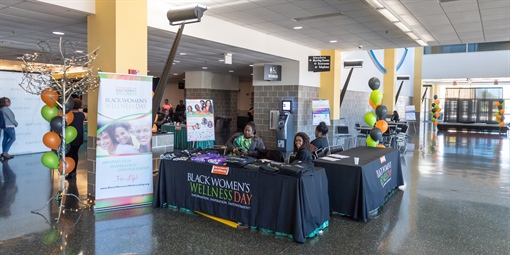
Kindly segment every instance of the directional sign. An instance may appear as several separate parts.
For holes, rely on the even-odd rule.
[[[330,70],[330,56],[309,56],[308,71],[319,72],[331,71]]]

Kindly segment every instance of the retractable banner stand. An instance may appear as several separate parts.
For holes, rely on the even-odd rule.
[[[314,126],[319,125],[320,122],[325,121],[326,125],[330,125],[330,115],[329,100],[312,100],[312,121]]]
[[[98,73],[101,80],[99,89],[98,100],[96,157],[96,199],[95,210],[97,211],[144,205],[149,205],[153,202],[152,143],[152,76],[131,75],[108,73]]]
[[[415,106],[413,105],[406,105],[405,108],[405,115],[406,121],[416,121],[416,115]]]
[[[208,141],[215,140],[214,115],[214,107],[212,99],[186,99],[186,108],[187,106],[186,114],[187,142],[197,141]]]

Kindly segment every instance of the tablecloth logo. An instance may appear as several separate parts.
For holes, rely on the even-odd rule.
[[[228,175],[229,171],[229,167],[227,166],[221,166],[213,165],[211,171],[211,173],[215,174],[224,175]]]
[[[187,173],[187,180],[190,185],[191,196],[202,199],[238,207],[244,209],[251,209],[251,200],[253,195],[250,192],[250,183],[236,181],[204,175],[199,175],[192,173]]]
[[[392,168],[392,162],[390,162],[384,165],[380,168],[376,170],[377,178],[378,178],[380,182],[382,187],[383,187],[391,180]]]

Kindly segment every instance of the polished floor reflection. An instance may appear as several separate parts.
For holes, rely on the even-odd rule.
[[[96,214],[72,196],[66,196],[62,201],[67,208],[74,208],[79,210],[66,210],[57,224],[57,203],[53,200],[46,202],[56,194],[57,176],[40,164],[40,154],[17,156],[13,159],[2,162],[0,198],[0,254],[270,254],[507,254],[510,250],[510,143],[507,136],[458,133],[434,133],[430,124],[426,125],[410,138],[409,150],[402,158],[405,185],[381,209],[379,216],[368,222],[360,222],[336,215],[332,216],[329,226],[322,235],[310,239],[304,244],[295,243],[292,239],[254,230],[232,228],[199,215],[177,210],[146,207]],[[76,183],[69,183],[69,190],[83,200],[86,196],[86,173],[83,149]]]

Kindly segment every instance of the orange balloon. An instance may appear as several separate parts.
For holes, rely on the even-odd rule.
[[[51,149],[56,150],[58,149],[61,143],[61,139],[59,135],[55,132],[47,132],[43,137],[43,142],[47,147]]]
[[[72,111],[68,112],[65,116],[67,126],[68,125],[74,120],[74,113]],[[58,116],[62,116],[62,112],[60,111],[58,115]]]
[[[75,163],[74,159],[70,157],[66,157],[65,160],[65,174],[69,174],[74,168],[75,167]],[[60,161],[59,166],[59,171],[61,174],[62,170],[62,161]]]
[[[493,104],[497,107],[501,104],[499,103],[501,102],[497,101]]]
[[[437,107],[436,112],[441,112],[441,108]]]
[[[496,119],[501,120],[501,115],[497,115],[496,118]]]
[[[57,92],[56,92],[50,88],[45,88],[41,93],[41,98],[44,103],[50,107],[54,107],[59,97]]]
[[[506,110],[502,109],[499,111],[500,115],[504,115],[505,111]]]
[[[439,105],[440,104],[440,100],[436,99],[435,102],[436,105]]]
[[[438,125],[438,121],[436,120],[434,123],[435,127],[436,126]]]
[[[499,125],[500,127],[504,127],[505,123],[504,122],[500,122]]]
[[[377,105],[376,107],[370,99],[369,98],[369,103],[372,108],[375,109],[377,108]]]
[[[440,114],[438,113],[436,113],[435,117],[438,118],[440,117]]]
[[[375,127],[379,128],[383,134],[384,133],[387,131],[388,127],[388,123],[384,120],[378,120],[375,125]]]
[[[380,148],[386,148],[384,144],[378,144],[377,147]]]

